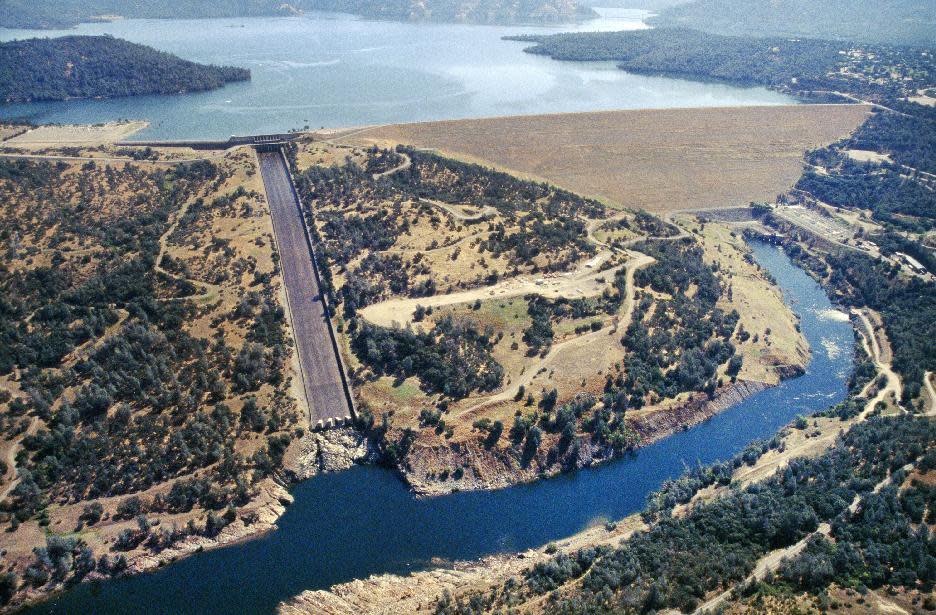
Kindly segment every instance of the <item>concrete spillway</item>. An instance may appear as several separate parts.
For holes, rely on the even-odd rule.
[[[345,422],[352,415],[352,402],[334,333],[330,322],[325,298],[320,290],[320,280],[312,249],[311,237],[306,228],[298,195],[294,188],[284,156],[278,149],[274,151],[258,151],[259,164],[270,208],[294,335],[298,352],[304,394],[309,407],[311,427],[326,427]]]

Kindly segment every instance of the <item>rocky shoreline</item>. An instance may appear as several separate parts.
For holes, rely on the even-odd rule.
[[[126,574],[138,574],[157,569],[192,554],[256,538],[278,527],[276,523],[293,500],[284,482],[296,483],[326,472],[344,471],[356,464],[380,463],[381,455],[374,441],[351,426],[320,432],[308,432],[298,441],[288,457],[283,472],[285,481],[266,480],[261,484],[259,495],[245,507],[241,514],[215,537],[191,536],[158,553],[142,551],[129,554]],[[545,470],[537,463],[523,467],[512,449],[486,449],[480,445],[455,444],[445,447],[416,447],[406,459],[406,466],[398,469],[401,478],[418,497],[446,495],[459,490],[484,490],[504,488],[611,461],[617,456],[611,447],[596,445],[584,438],[573,466],[554,464]],[[694,394],[678,405],[629,419],[630,425],[641,436],[639,448],[700,423],[772,385],[754,381],[737,381],[719,389],[710,400],[706,394]],[[323,608],[322,613],[347,613],[348,604],[330,592],[306,592],[281,612],[311,612],[308,607]],[[418,478],[427,475],[430,467],[467,467],[461,479],[442,483]],[[433,573],[422,579],[434,588],[452,582],[458,586],[457,578],[474,579],[479,576],[469,571],[458,572],[454,569],[440,572],[446,579],[435,578]],[[64,588],[59,587],[52,593],[45,592],[21,595],[22,599],[7,606],[15,608],[47,599]],[[481,566],[512,567],[527,556],[513,555],[489,558]],[[388,579],[377,578],[354,582],[353,594],[385,583],[396,584],[396,577],[388,575]],[[798,366],[786,366],[781,373],[784,379],[800,375],[804,370]],[[85,581],[99,581],[111,578],[94,572],[85,577]],[[465,565],[471,570],[478,563]],[[404,612],[391,609],[387,613]]]
[[[610,461],[618,456],[610,446],[597,445],[584,437],[572,464],[557,462],[546,466],[546,454],[540,453],[534,462],[523,465],[514,449],[486,449],[479,443],[456,443],[446,446],[415,445],[399,470],[404,481],[418,496],[441,496],[457,491],[499,489]],[[639,448],[649,445],[672,434],[689,428],[774,385],[756,381],[743,381],[739,380],[719,388],[711,399],[705,393],[695,393],[681,403],[627,419],[640,438]],[[435,478],[440,469],[464,468],[461,477],[440,481]],[[802,366],[790,365],[777,370],[783,380],[803,374]]]
[[[462,596],[475,592],[486,592],[535,565],[549,560],[556,551],[570,553],[587,546],[614,545],[647,528],[639,514],[634,514],[616,523],[593,526],[568,538],[540,547],[517,553],[502,553],[470,561],[435,561],[430,568],[405,575],[380,574],[335,585],[325,590],[307,590],[279,604],[277,611],[281,615],[349,615],[363,613],[374,615],[400,615],[414,613],[434,613],[439,600],[445,595]],[[713,398],[698,394],[669,411],[658,411],[633,423],[641,431],[644,446],[704,421],[757,393],[775,385],[754,381],[737,381],[721,388]],[[804,374],[802,366],[784,366],[778,371],[784,380]]]
[[[243,541],[255,539],[277,528],[277,522],[294,499],[287,486],[323,473],[345,470],[357,463],[374,463],[380,458],[366,436],[350,427],[321,432],[307,432],[296,444],[283,469],[284,480],[266,479],[260,483],[257,496],[240,510],[237,518],[212,537],[191,535],[163,550],[155,553],[142,548],[126,554],[127,568],[121,575],[135,575],[155,570],[195,553],[232,545]],[[31,590],[20,594],[4,608],[4,612],[52,599],[68,587],[60,585],[51,590]],[[114,577],[94,571],[87,575],[81,582],[107,581]]]
[[[527,569],[552,558],[555,549],[569,553],[586,546],[615,545],[647,527],[639,515],[632,515],[615,524],[594,526],[545,547],[530,549],[520,553],[504,553],[470,561],[434,562],[431,568],[406,575],[381,574],[336,585],[326,590],[308,590],[278,605],[277,611],[281,615],[358,615],[364,613],[375,615],[409,615],[415,613],[434,613],[438,600],[447,592],[453,595],[462,595],[471,591],[485,591],[513,576],[520,575]]]

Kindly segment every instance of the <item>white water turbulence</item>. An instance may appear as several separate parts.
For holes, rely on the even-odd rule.
[[[847,322],[849,319],[849,315],[843,311],[833,308],[819,311],[818,316],[822,320],[841,322]]]

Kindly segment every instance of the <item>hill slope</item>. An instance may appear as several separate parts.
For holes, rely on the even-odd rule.
[[[680,78],[721,81],[739,85],[761,85],[789,93],[812,95],[846,91],[852,100],[889,101],[889,105],[901,105],[900,100],[930,89],[936,84],[936,69],[933,49],[815,39],[782,37],[727,36],[680,28],[654,28],[649,30],[616,32],[581,32],[552,35],[516,36],[508,39],[537,43],[524,51],[561,60],[584,61],[615,61],[620,69],[639,74],[664,75]]]
[[[151,48],[106,36],[71,36],[53,39],[33,39],[0,44],[0,100],[7,102],[23,102],[75,98],[108,97],[200,91],[218,88],[229,82],[250,80],[250,70],[233,67],[220,67],[197,64]]]
[[[809,0],[698,0],[668,8],[650,21],[659,26],[692,28],[719,34],[752,36],[801,36],[897,44],[930,45],[936,38],[936,14],[931,0],[824,0],[820,2]]]
[[[297,0],[287,3],[276,0],[168,0],[156,3],[139,0],[0,0],[0,27],[23,28],[59,28],[115,16],[130,18],[205,18],[286,15],[309,10],[341,11],[378,19],[413,21],[441,21],[467,23],[515,23],[532,22],[543,23],[566,22],[595,15],[591,9],[581,6],[574,0],[519,0],[513,3],[502,0]]]

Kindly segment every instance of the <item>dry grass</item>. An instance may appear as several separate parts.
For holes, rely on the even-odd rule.
[[[24,148],[48,147],[55,145],[94,145],[114,143],[122,140],[146,127],[148,123],[139,121],[130,122],[115,122],[97,125],[50,125],[38,126],[5,141],[3,145]]]
[[[584,195],[593,196],[618,205],[659,212],[744,205],[752,201],[772,201],[776,195],[790,188],[802,172],[802,152],[844,138],[868,115],[868,107],[856,105],[803,105],[768,107],[619,111],[448,121],[376,127],[330,137],[333,141],[360,144],[405,143],[439,150],[456,157],[492,165],[526,176],[546,180]]]
[[[247,325],[227,319],[248,291],[266,291],[283,304],[282,283],[274,265],[272,227],[253,151],[233,149],[216,160],[223,179],[202,188],[169,220],[176,223],[200,196],[205,206],[179,225],[172,224],[162,239],[163,254],[175,260],[173,276],[190,279],[199,287],[211,291],[194,299],[198,309],[182,328],[194,338],[214,343],[221,339],[235,352],[243,345]],[[123,218],[147,215],[156,208],[158,190],[149,171],[166,167],[149,162],[135,162],[136,174],[109,173],[123,169],[128,165],[100,163],[90,172],[81,161],[62,162],[54,200],[37,206],[27,194],[8,202],[5,214],[23,220],[31,207],[39,218],[56,216],[44,209],[76,204],[82,196],[77,186],[82,181],[103,185],[85,204],[88,222],[108,226]],[[119,532],[136,526],[136,521],[115,519],[116,506],[130,494],[95,499],[103,505],[105,516],[99,523],[75,531],[86,501],[54,500],[48,508],[49,528],[42,527],[34,518],[25,522],[14,532],[4,532],[0,543],[7,560],[19,574],[34,558],[32,548],[44,545],[46,533],[74,535],[84,540],[98,555],[109,553]],[[57,227],[45,228],[36,223],[34,234],[20,236],[20,250],[8,253],[6,266],[21,271],[49,265],[55,255],[71,267],[85,260],[89,276],[104,249],[91,238],[64,233],[62,242],[49,244]],[[282,490],[269,478],[255,484],[255,495],[238,513],[260,512],[256,532],[270,526],[277,515],[270,512]],[[262,408],[280,406],[296,419],[290,426],[307,428],[306,412],[298,408],[295,390],[281,396],[271,384],[265,384],[253,394]],[[206,511],[197,507],[187,513],[150,512],[149,517],[165,526],[184,526],[190,519],[202,526]],[[14,475],[12,455],[22,447],[17,439],[0,440],[0,454],[9,466],[5,476],[0,477],[0,489],[8,490]],[[267,442],[262,434],[244,432],[234,437],[235,452],[248,457]],[[134,567],[151,567],[157,559],[142,547],[126,554]],[[172,481],[167,481],[135,494],[145,499],[167,494]],[[0,388],[18,397],[22,392],[11,377],[0,377]],[[63,367],[72,367],[89,350],[82,345],[65,358]],[[243,399],[231,393],[223,400],[236,413],[243,405]],[[122,321],[109,327],[97,344],[119,332],[127,311],[121,310]],[[298,379],[287,364],[282,379],[291,387]],[[47,426],[37,418],[29,433]],[[257,284],[254,274],[269,277],[265,284]],[[201,468],[190,476],[205,475]],[[237,188],[247,192],[235,197]],[[238,524],[237,531],[250,532]],[[227,196],[226,203],[214,199]],[[71,389],[63,397],[74,397]]]
[[[797,330],[796,318],[784,301],[779,289],[767,281],[759,267],[745,258],[749,251],[740,232],[724,225],[710,223],[704,224],[688,223],[687,227],[697,231],[707,262],[717,264],[731,290],[721,301],[719,307],[726,311],[737,310],[740,315],[740,326],[752,336],[745,341],[735,340],[738,352],[744,359],[739,379],[777,384],[780,379],[778,368],[803,365],[808,359],[809,348],[804,338]]]
[[[4,124],[0,123],[0,143],[23,133],[28,130],[27,126],[15,124]]]

